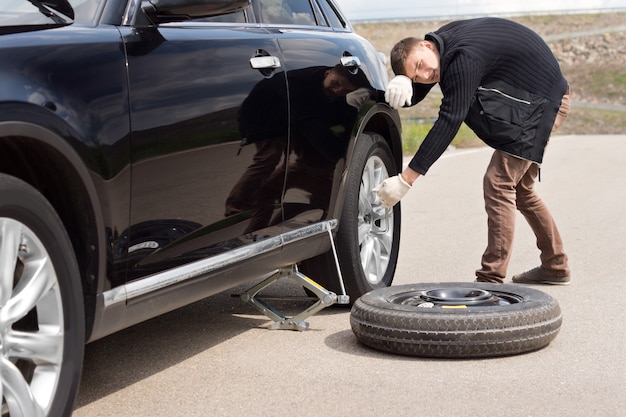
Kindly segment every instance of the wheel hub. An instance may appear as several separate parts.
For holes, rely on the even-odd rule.
[[[359,221],[358,228],[358,243],[360,250],[360,257],[364,275],[371,285],[379,285],[388,269],[394,237],[394,222],[393,211],[388,212],[381,207],[372,189],[389,176],[384,162],[378,155],[373,155],[367,161],[363,170],[361,184],[359,192],[358,217]]]
[[[464,308],[514,304],[520,302],[520,298],[514,295],[495,291],[489,291],[477,288],[471,288],[456,287],[452,288],[444,288],[421,291],[414,291],[398,294],[388,301],[397,304],[422,308]]]

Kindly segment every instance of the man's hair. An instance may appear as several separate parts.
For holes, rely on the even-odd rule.
[[[390,61],[392,69],[395,75],[405,75],[405,64],[407,56],[422,40],[414,37],[408,37],[397,42],[392,49],[390,55]]]

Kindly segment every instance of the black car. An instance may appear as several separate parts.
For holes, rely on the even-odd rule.
[[[0,323],[2,416],[70,416],[79,383],[85,343],[193,302],[289,268],[352,300],[371,290],[390,285],[395,271],[400,234],[400,210],[383,210],[371,189],[386,177],[397,173],[401,165],[401,128],[398,114],[381,99],[388,77],[382,58],[367,41],[355,34],[333,0],[2,0],[0,7]]]

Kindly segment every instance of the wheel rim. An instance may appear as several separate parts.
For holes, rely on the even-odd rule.
[[[25,225],[12,219],[0,218],[0,343],[2,354],[0,368],[2,379],[0,389],[2,396],[2,416],[40,416],[47,415],[57,387],[62,366],[64,336],[62,300],[57,276],[48,252],[35,233]]]
[[[388,299],[390,303],[406,306],[413,306],[419,308],[464,308],[494,306],[509,305],[518,303],[524,300],[517,295],[496,291],[488,291],[483,289],[475,288],[452,287],[419,291],[412,291],[399,293]]]
[[[379,284],[383,279],[389,264],[393,241],[394,229],[393,209],[385,210],[380,204],[372,190],[375,187],[389,176],[386,166],[381,158],[374,155],[367,160],[364,168],[359,192],[358,225],[358,242],[360,250],[360,258],[363,271],[368,282],[373,285]]]

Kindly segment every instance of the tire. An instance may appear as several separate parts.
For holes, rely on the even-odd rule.
[[[400,235],[401,217],[399,204],[389,211],[387,215],[372,189],[391,175],[395,175],[398,171],[388,144],[380,135],[373,133],[363,133],[357,140],[347,178],[345,200],[336,239],[337,252],[347,293],[353,300],[368,292],[391,285],[397,264]]]
[[[520,286],[483,283],[431,283],[398,286],[373,291],[363,296],[354,303],[351,312],[351,327],[359,342],[378,350],[403,355],[442,358],[470,358],[512,355],[537,350],[546,346],[557,336],[562,320],[560,307],[554,298],[538,290]]]
[[[2,352],[0,368],[2,377],[2,416],[35,416],[62,417],[71,415],[80,380],[84,353],[85,335],[84,307],[78,269],[71,243],[61,221],[48,201],[31,186],[15,178],[0,173],[0,337]]]
[[[372,189],[390,175],[398,172],[390,149],[383,136],[373,133],[362,133],[356,142],[352,159],[346,175],[345,199],[335,240],[338,257],[346,292],[352,302],[367,292],[391,285],[396,268],[400,238],[401,215],[399,203],[387,215]],[[301,270],[325,288],[338,294],[344,293],[337,275],[336,263],[331,251],[302,262]]]

